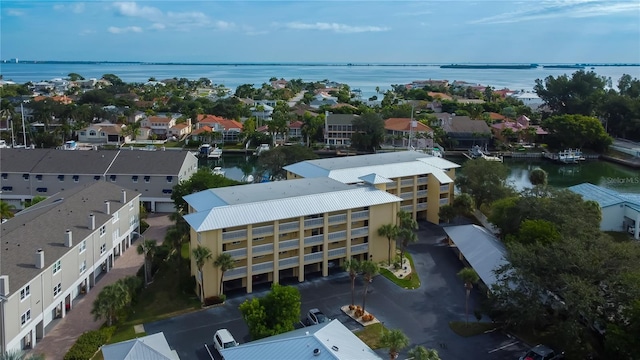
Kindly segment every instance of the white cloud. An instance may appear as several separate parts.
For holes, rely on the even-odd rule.
[[[131,17],[139,17],[144,18],[149,20],[158,18],[162,16],[162,12],[158,8],[147,6],[139,6],[134,2],[117,2],[112,5],[116,8],[116,13],[122,16]]]
[[[193,28],[211,28],[221,30],[225,30],[235,27],[234,23],[223,21],[212,21],[204,12],[194,11],[176,12],[170,11],[164,12],[156,7],[139,5],[135,2],[117,2],[113,4],[116,14],[125,17],[137,18],[151,22],[150,28],[154,30],[162,30],[169,29],[183,31],[187,31]]]
[[[640,2],[636,1],[622,2],[590,0],[557,0],[555,1],[548,1],[522,4],[518,4],[524,7],[517,10],[475,20],[470,22],[472,24],[500,24],[539,20],[558,18],[578,18],[603,16],[627,13],[636,16],[640,8]]]
[[[155,30],[163,30],[167,27],[164,24],[160,23],[155,23],[151,25],[150,29]]]
[[[122,34],[132,32],[138,33],[142,32],[142,28],[138,27],[139,26],[119,27],[115,27],[113,26],[108,28],[108,32],[115,34]]]
[[[343,24],[335,23],[318,22],[314,23],[291,22],[284,25],[284,27],[291,29],[300,30],[310,30],[331,31],[339,33],[351,33],[374,32],[388,31],[390,29],[386,27],[370,26],[352,26]]]
[[[57,4],[53,6],[53,9],[57,11],[63,11],[68,10],[76,14],[78,14],[83,13],[85,9],[85,4],[82,2],[78,2],[80,3],[75,3],[66,5],[62,4]]]
[[[26,14],[22,11],[17,9],[6,9],[6,14],[9,16],[13,16],[17,17],[25,15]]]

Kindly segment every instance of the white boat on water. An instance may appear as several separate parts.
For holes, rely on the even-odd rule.
[[[222,169],[223,168],[218,166],[213,168],[212,173],[215,175],[225,176],[225,171]]]
[[[257,147],[253,155],[260,156],[263,152],[271,150],[270,149],[270,145],[268,144],[262,144],[258,147]]]
[[[499,156],[492,156],[485,152],[477,145],[476,145],[471,149],[469,151],[469,157],[473,159],[480,158],[485,159],[483,160],[490,161],[503,162],[503,158]]]
[[[218,148],[217,146],[212,149],[211,150],[208,156],[208,158],[212,158],[217,159],[221,158],[223,150],[220,148]]]

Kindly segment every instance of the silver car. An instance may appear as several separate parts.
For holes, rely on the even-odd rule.
[[[323,313],[318,309],[316,308],[312,308],[307,314],[307,324],[310,325],[314,325],[328,322],[332,319],[330,319]]]

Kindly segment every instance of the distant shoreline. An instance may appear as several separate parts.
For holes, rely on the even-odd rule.
[[[213,66],[335,66],[339,67],[354,66],[364,67],[368,66],[411,67],[449,66],[451,63],[244,63],[240,62],[236,63],[232,62],[208,63],[198,62],[152,62],[130,61],[83,61],[31,60],[20,60],[16,63],[14,59],[9,60],[2,60],[0,64],[46,64],[93,65],[106,64],[139,65],[164,65]],[[558,66],[608,67],[640,66],[640,63],[541,63],[536,63],[537,65]],[[529,66],[532,64],[492,63],[457,63],[456,66],[467,67],[508,66]]]

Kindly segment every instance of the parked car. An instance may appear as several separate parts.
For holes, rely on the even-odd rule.
[[[219,329],[214,336],[213,342],[216,349],[220,352],[221,350],[237,346],[239,345],[231,334],[227,329]]]
[[[520,357],[519,360],[559,360],[564,359],[564,352],[559,353],[544,345],[536,345]]]
[[[327,316],[318,309],[314,308],[309,310],[307,314],[307,325],[315,325],[317,324],[329,322],[330,320]]]

